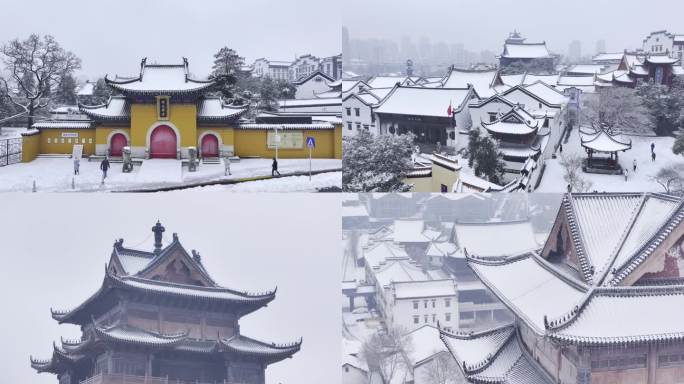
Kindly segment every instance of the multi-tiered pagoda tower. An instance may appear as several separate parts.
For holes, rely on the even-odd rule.
[[[193,250],[189,255],[174,232],[172,242],[167,246],[161,245],[164,228],[159,222],[153,228],[155,241],[153,252],[125,248],[122,239],[115,242],[102,285],[96,292],[76,308],[66,311],[52,311],[52,317],[59,322],[80,325],[82,332],[81,340],[61,340],[60,344],[55,343],[52,357],[44,360],[31,358],[31,366],[38,371],[56,374],[60,384],[156,383],[218,383],[263,384],[265,380],[265,370],[268,365],[290,357],[300,349],[301,341],[285,345],[263,342],[241,335],[239,321],[241,317],[265,306],[275,298],[275,291],[254,294],[221,287],[209,275],[203,265],[199,253]]]

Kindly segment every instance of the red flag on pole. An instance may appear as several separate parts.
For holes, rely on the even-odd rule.
[[[450,101],[450,104],[447,110],[447,114],[450,118],[452,116],[453,112],[452,106]]]

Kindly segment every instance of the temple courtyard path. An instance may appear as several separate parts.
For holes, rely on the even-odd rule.
[[[589,180],[593,183],[590,191],[607,192],[632,192],[636,191],[649,192],[666,192],[661,186],[651,179],[662,168],[668,165],[678,163],[684,163],[684,157],[673,153],[671,148],[675,138],[669,137],[625,136],[632,139],[632,149],[619,153],[619,161],[622,167],[629,169],[627,182],[623,175],[605,175],[582,173],[582,177]],[[560,163],[560,158],[546,160],[546,167],[540,185],[534,192],[567,192],[567,185],[562,176],[566,173]],[[568,142],[563,144],[564,153],[574,152],[580,154],[583,158],[587,155],[581,146],[577,130],[573,130]],[[651,161],[650,144],[655,142],[656,162]],[[635,158],[637,162],[637,171],[632,173],[632,163]]]
[[[242,159],[231,164],[231,176],[224,176],[224,166],[222,162],[215,164],[200,164],[196,172],[188,172],[187,167],[182,167],[180,176],[178,172],[179,160],[153,160],[153,162],[168,162],[169,166],[154,164],[149,168],[138,166],[130,173],[122,173],[122,163],[112,163],[105,184],[101,184],[102,174],[99,168],[100,162],[89,162],[84,158],[80,164],[80,175],[73,175],[73,161],[68,158],[39,158],[31,162],[0,167],[0,192],[11,192],[16,191],[31,192],[35,180],[36,192],[69,192],[74,191],[97,192],[122,191],[161,188],[221,180],[241,179],[271,175],[271,159],[258,158]],[[309,159],[279,159],[279,170],[282,174],[309,171]],[[312,159],[312,170],[340,170],[342,165],[340,159]],[[271,180],[270,183],[281,184],[280,190],[286,191],[289,186],[294,185],[284,177]],[[341,186],[341,176],[337,176],[340,180],[334,185]]]

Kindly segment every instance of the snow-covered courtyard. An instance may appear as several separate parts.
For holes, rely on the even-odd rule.
[[[258,180],[226,185],[216,185],[192,188],[191,191],[205,191],[214,192],[218,191],[237,192],[316,192],[320,189],[334,187],[341,188],[341,172],[327,172],[313,175],[309,181],[309,176],[291,176],[273,179]],[[186,189],[180,191],[188,191]]]
[[[662,167],[676,163],[684,163],[684,157],[674,154],[671,149],[675,138],[669,137],[625,136],[632,140],[632,149],[619,153],[619,161],[622,167],[628,169],[628,176],[626,182],[624,175],[606,175],[587,173],[582,173],[582,177],[592,182],[591,191],[608,192],[666,192],[663,188],[652,179]],[[540,185],[534,192],[567,192],[567,183],[563,178],[565,171],[560,164],[560,158],[546,160],[546,167]],[[584,158],[586,154],[580,143],[578,130],[573,130],[567,143],[563,144],[563,153],[578,153]],[[655,144],[656,161],[651,161],[651,143]],[[636,158],[637,168],[636,172],[632,172],[632,164]]]
[[[135,166],[132,173],[122,173],[122,163],[112,163],[106,179],[103,185],[99,161],[88,162],[85,158],[80,162],[80,175],[73,175],[73,161],[69,158],[39,158],[31,162],[0,167],[0,192],[25,191],[31,192],[35,183],[36,192],[103,191],[123,191],[162,188],[222,180],[238,180],[271,175],[271,159],[259,158],[242,159],[231,164],[231,175],[224,177],[224,166],[222,162],[215,164],[200,164],[196,172],[191,172],[177,160],[145,160],[141,166]],[[306,175],[302,180],[292,177],[286,177],[269,180],[251,181],[245,185],[217,186],[212,188],[246,191],[264,190],[275,191],[296,191],[315,190],[320,187],[341,186],[341,172],[331,172],[320,175],[315,175],[311,183]],[[305,172],[309,170],[309,159],[279,159],[279,172],[284,176],[298,172]],[[341,159],[312,159],[312,169],[336,171],[341,170]]]

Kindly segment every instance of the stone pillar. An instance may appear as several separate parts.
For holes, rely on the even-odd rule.
[[[648,373],[647,384],[656,384],[656,380],[657,358],[658,358],[657,353],[657,346],[653,345],[649,345],[648,349],[647,358],[647,371]]]

